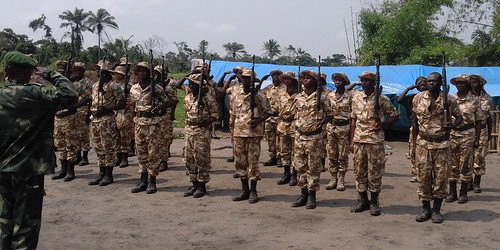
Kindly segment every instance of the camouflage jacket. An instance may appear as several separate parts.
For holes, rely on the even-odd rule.
[[[199,107],[197,98],[191,93],[184,97],[183,103],[185,111],[185,121],[187,131],[191,127],[196,127],[195,123],[199,121],[205,121],[211,118],[218,118],[218,112],[216,100],[212,96],[208,94],[204,95],[201,102],[202,106],[199,114]]]
[[[233,137],[262,137],[264,133],[264,123],[259,123],[256,127],[252,128],[249,124],[251,119],[251,112],[250,105],[251,93],[245,93],[243,87],[240,88],[235,88],[231,95],[230,107],[231,113],[235,116],[235,120],[233,132]],[[265,113],[270,114],[272,113],[271,108],[269,102],[266,97],[259,92],[255,93],[255,100],[254,117],[259,117],[265,114]]]
[[[296,134],[294,138],[300,138],[304,140],[314,139],[319,136],[323,136],[322,131],[317,131],[321,134],[316,134],[317,129],[317,125],[324,119],[332,116],[332,111],[330,103],[325,94],[321,93],[320,104],[320,110],[317,109],[317,93],[316,91],[309,95],[308,96],[304,90],[295,97],[295,99],[293,107],[295,115],[295,119],[294,124]]]
[[[124,95],[123,86],[113,81],[111,81],[103,84],[103,91],[99,91],[99,82],[95,82],[92,87],[91,104],[90,110],[93,112],[97,111],[99,107],[109,108],[116,105],[120,101],[124,99]],[[102,119],[108,119],[115,116],[104,116],[100,117],[91,117],[91,120],[94,122],[100,121]]]
[[[451,131],[451,135],[458,136],[475,136],[475,131],[474,126],[476,121],[481,121],[487,118],[485,114],[481,109],[479,97],[474,95],[469,91],[464,98],[460,98],[457,93],[452,96],[457,102],[460,109],[462,113],[463,121],[458,127],[459,129],[465,126],[473,126],[468,129],[460,131],[453,129]],[[452,123],[454,120],[452,118]]]
[[[30,83],[22,85],[18,85],[8,81],[0,84],[0,126],[3,130],[0,134],[0,172],[12,172],[24,174],[46,174],[54,172],[55,161],[53,137],[54,116],[59,107],[65,107],[74,104],[78,98],[77,93],[70,86],[70,81],[60,74],[54,71],[45,71],[44,76],[53,84],[53,88],[46,88],[38,83]]]
[[[275,110],[279,104],[280,100],[281,92],[286,91],[286,86],[283,84],[276,86],[274,84],[270,84],[260,91],[266,96],[267,100],[268,99],[272,109]],[[266,121],[266,122],[271,123],[278,123],[279,119],[276,113],[275,115],[271,115]]]
[[[293,105],[297,94],[297,92],[290,96],[286,90],[281,92],[279,101],[277,102],[276,111],[278,112],[279,120],[277,127],[277,131],[283,134],[288,135],[294,137],[295,132],[292,126],[294,118],[295,112]]]

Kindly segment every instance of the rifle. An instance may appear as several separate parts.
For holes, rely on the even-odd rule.
[[[374,88],[375,96],[375,112],[376,120],[379,121],[380,121],[380,96],[381,92],[380,79],[380,54],[377,53],[374,55],[375,59],[376,72],[375,89]]]
[[[298,77],[300,73],[301,67],[300,63],[299,62],[297,77],[297,85],[298,83],[297,88],[297,93],[298,93],[302,92],[302,88],[301,84],[298,80]]]
[[[207,75],[210,80],[211,77],[210,75],[211,71],[211,66],[213,58],[213,54],[210,54],[210,60],[208,66],[208,70]]]
[[[251,72],[252,70],[251,83],[250,103],[251,115],[251,120],[255,119],[254,118],[254,109],[256,105],[255,104],[255,75],[254,71],[255,67],[255,55],[253,55],[252,58],[252,65]]]
[[[103,86],[104,84],[104,72],[103,68],[104,68],[106,64],[107,50],[108,49],[104,49],[104,54],[102,60],[102,65],[100,66],[99,73],[98,91],[98,106],[97,108],[98,110],[102,108],[101,103],[102,105],[102,101],[101,99],[104,92]],[[99,94],[100,92],[101,94],[100,96]]]
[[[64,76],[68,78],[69,80],[70,76],[70,69],[72,58],[72,54],[70,54],[70,55],[67,62],[64,72]]]
[[[161,71],[160,80],[161,80],[160,82],[163,86],[165,83],[166,79],[165,62],[165,58],[163,54],[162,56],[162,60]]]
[[[153,66],[153,52],[151,48],[150,53],[150,86],[151,92],[152,104],[152,108],[156,107],[155,106],[155,99],[156,97],[155,86]]]
[[[449,85],[447,84],[446,69],[446,62],[445,53],[443,50],[442,55],[442,75],[443,95],[443,106],[444,110],[443,113],[444,117],[443,122],[446,126],[449,122],[449,112],[448,101]]]
[[[202,93],[203,89],[202,86],[204,82],[205,76],[205,66],[204,68],[205,61],[205,57],[204,55],[202,59],[203,62],[203,66],[201,70],[201,81],[198,87],[198,93],[197,100],[198,104],[197,117],[199,121],[201,121],[202,111],[202,106],[203,108],[202,101]]]
[[[126,53],[125,58],[126,56],[125,73],[124,90],[124,95],[125,103],[127,100],[128,92],[127,87],[128,89],[129,76],[129,72],[130,68],[128,63],[129,63],[128,57],[128,53]]]
[[[317,93],[316,108],[318,112],[321,108],[321,94],[323,90],[322,85],[321,68],[321,56],[319,56],[318,59],[318,68],[317,83],[317,87],[316,91]]]

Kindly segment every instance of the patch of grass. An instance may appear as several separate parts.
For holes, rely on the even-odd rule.
[[[185,96],[185,92],[183,90],[177,89],[177,98],[179,102],[177,104],[175,112],[175,119],[174,124],[173,124],[175,128],[184,128],[185,124],[184,121],[185,111],[183,105],[183,101]]]

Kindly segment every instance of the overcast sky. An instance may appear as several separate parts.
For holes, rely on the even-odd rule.
[[[351,9],[354,16],[367,4],[378,1],[358,0],[250,0],[245,1],[237,0],[100,0],[12,0],[3,4],[0,19],[0,29],[12,28],[15,33],[27,35],[35,41],[43,37],[44,31],[40,30],[35,33],[28,27],[29,21],[39,17],[44,13],[47,18],[46,22],[53,30],[54,37],[59,41],[66,29],[59,28],[61,21],[58,15],[67,10],[74,11],[75,7],[96,13],[98,8],[104,8],[112,15],[119,26],[119,30],[106,29],[112,40],[121,38],[126,39],[133,35],[132,44],[141,43],[153,35],[161,36],[169,43],[166,51],[177,51],[173,42],[185,41],[191,49],[195,49],[201,40],[208,40],[209,50],[223,56],[227,55],[222,45],[229,42],[242,43],[249,54],[263,55],[263,42],[272,39],[277,40],[284,54],[288,45],[303,49],[314,57],[320,56],[325,57],[334,54],[349,54],[344,23],[345,19],[352,53],[353,53],[352,41]],[[84,48],[97,44],[97,35],[85,32]]]

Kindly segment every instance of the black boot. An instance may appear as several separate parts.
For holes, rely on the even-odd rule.
[[[259,198],[257,194],[257,180],[251,180],[250,183],[250,187],[249,202],[250,204],[257,203],[259,200]]]
[[[461,184],[460,193],[458,199],[458,203],[461,204],[467,203],[468,201],[467,191],[468,187],[468,183],[464,183],[462,180]]]
[[[146,192],[148,194],[153,194],[157,192],[156,181],[156,176],[151,176],[150,174],[149,179],[149,183],[147,187]]]
[[[193,193],[193,198],[200,198],[206,195],[207,194],[206,187],[206,183],[204,182],[199,182],[197,190]]]
[[[283,166],[284,172],[284,173],[283,177],[279,180],[277,182],[278,185],[283,185],[289,183],[291,178],[290,167],[291,166]]]
[[[277,158],[275,157],[271,158],[269,158],[271,159],[263,163],[264,166],[272,166],[277,165],[278,161],[277,163]]]
[[[234,162],[235,160],[234,156],[232,156],[228,158],[227,157],[226,162]]]
[[[74,168],[76,163],[71,161],[68,161],[67,171],[66,175],[63,180],[67,182],[71,181],[75,179],[75,175]]]
[[[79,164],[80,163],[82,158],[82,154],[81,151],[78,151],[77,153],[77,157],[75,162],[77,163],[75,164]]]
[[[136,193],[146,191],[146,190],[148,186],[148,174],[147,172],[143,172],[142,174],[141,172],[141,178],[140,183],[137,184],[131,191],[132,193]]]
[[[476,193],[481,193],[482,191],[481,186],[480,188],[481,179],[481,175],[475,175],[473,182],[473,192]]]
[[[159,170],[160,172],[164,172],[164,171],[168,170],[168,162],[166,161],[161,161],[159,166]]]
[[[237,201],[248,200],[249,198],[250,193],[248,179],[240,179],[241,181],[242,189],[242,193],[241,191],[240,195],[233,197],[232,201]]]
[[[453,202],[457,200],[457,182],[456,180],[454,181],[449,181],[449,193],[445,200],[447,202]]]
[[[321,172],[326,172],[326,167],[325,166],[326,162],[326,158],[321,158]]]
[[[471,182],[468,182],[467,189],[467,191],[473,191],[473,181],[469,181]]]
[[[370,209],[370,205],[369,203],[367,191],[363,191],[365,192],[359,192],[358,202],[357,205],[351,208],[351,212],[355,213],[359,213]]]
[[[99,182],[99,186],[106,186],[112,183],[114,183],[113,174],[112,175],[114,166],[113,168],[112,165],[110,168],[109,166],[105,168],[105,173],[104,177],[100,183]]]
[[[119,165],[120,168],[124,168],[129,166],[128,157],[129,156],[127,152],[124,153],[123,151],[122,154],[121,161]]]
[[[297,174],[297,170],[293,167],[291,167],[291,177],[290,179],[289,186],[296,186],[298,183]]]
[[[198,189],[199,183],[198,181],[194,181],[193,183],[192,181],[192,186],[182,195],[185,197],[192,196],[196,191]]]
[[[430,201],[422,201],[422,208],[423,208],[422,212],[418,215],[416,216],[415,220],[418,222],[424,222],[430,219],[431,219],[431,213],[432,213],[430,205]]]
[[[434,198],[434,203],[433,205],[431,219],[432,223],[441,223],[443,222],[443,218],[440,212],[441,207],[443,199],[439,198]]]
[[[306,205],[306,209],[315,209],[316,207],[316,191],[309,191],[308,197]]]
[[[82,157],[78,165],[80,166],[84,166],[89,164],[88,157],[88,151],[82,151]]]
[[[301,207],[306,205],[308,201],[308,199],[309,193],[308,188],[301,188],[301,194],[297,199],[297,200],[292,203],[292,207]]]
[[[104,177],[106,171],[106,167],[99,167],[99,174],[97,178],[95,180],[88,182],[88,185],[97,185],[101,182]]]
[[[370,215],[374,216],[378,216],[381,215],[381,212],[378,200],[379,194],[380,193],[375,192],[371,192],[370,209]]]
[[[63,179],[66,175],[68,166],[68,161],[66,160],[60,160],[61,169],[57,172],[58,173],[54,175],[50,178],[53,180]]]
[[[129,154],[129,156],[135,156],[135,141],[133,138],[130,143]]]
[[[114,166],[119,166],[121,162],[122,153],[121,152],[117,152],[116,155],[116,157]]]

